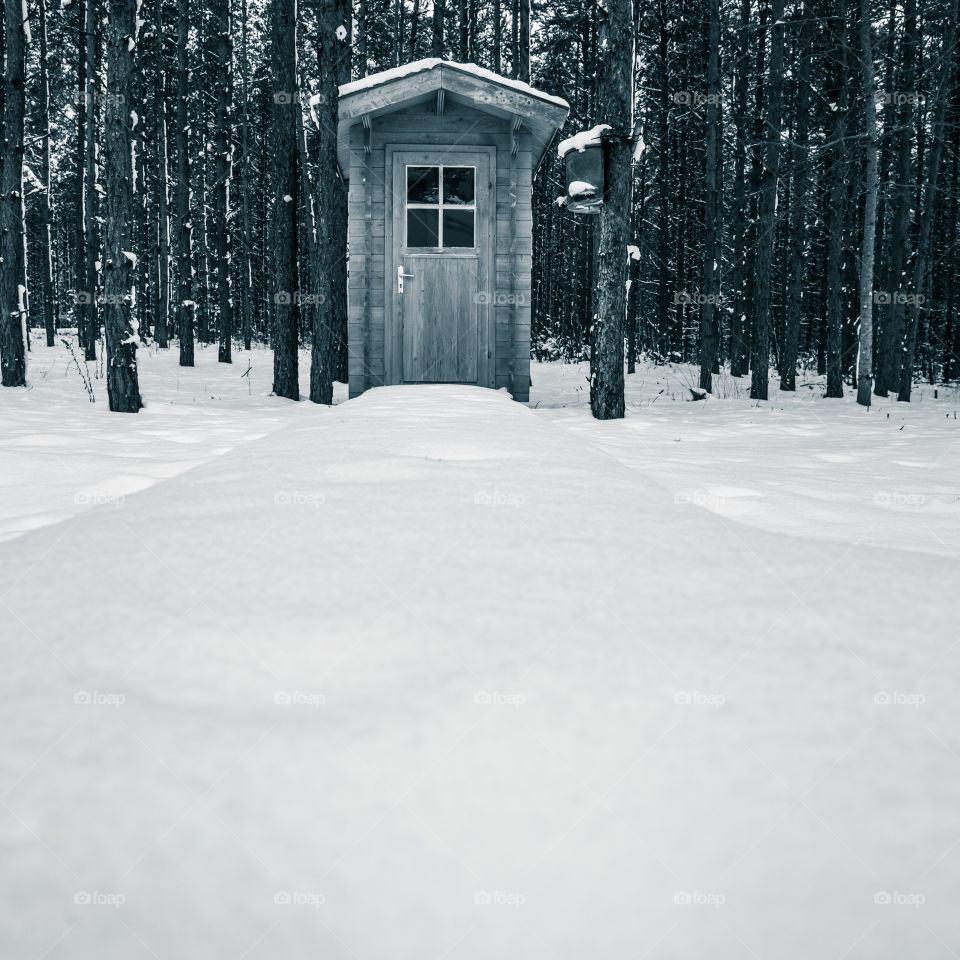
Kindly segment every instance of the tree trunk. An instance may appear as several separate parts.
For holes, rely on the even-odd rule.
[[[275,179],[273,242],[274,258],[274,322],[273,337],[274,359],[274,394],[299,401],[298,347],[299,318],[298,247],[298,150],[290,147],[298,142],[297,112],[301,109],[298,97],[292,93],[297,89],[296,58],[296,0],[273,0],[271,71],[274,90],[286,92],[287,96],[275,95],[273,105],[273,167]]]
[[[491,9],[491,14],[493,21],[493,71],[500,75],[502,68],[502,19],[501,0],[492,0]]]
[[[86,4],[94,0],[79,0],[76,24],[77,48],[77,90],[78,102],[74,165],[75,169],[74,248],[74,288],[75,316],[80,347],[85,349],[88,320],[88,294],[86,288],[85,257],[86,253],[85,192],[86,136],[88,100],[88,87],[85,38],[86,22]]]
[[[241,158],[242,222],[242,313],[244,349],[248,351],[252,348],[252,309],[253,281],[250,246],[252,241],[252,225],[250,203],[249,113],[248,84],[249,65],[248,54],[248,19],[247,0],[241,0],[241,81],[242,113]]]
[[[759,203],[759,231],[756,264],[756,307],[754,335],[752,342],[752,370],[751,399],[767,400],[768,396],[769,353],[772,275],[772,268],[776,237],[776,213],[782,115],[782,92],[784,53],[784,0],[773,0],[770,55],[765,122],[764,162]]]
[[[607,53],[600,61],[598,91],[602,119],[612,127],[612,136],[605,142],[608,151],[606,195],[600,217],[600,234],[597,258],[596,307],[592,335],[591,368],[591,409],[594,417],[601,420],[622,418],[624,414],[624,348],[627,259],[632,182],[632,156],[634,43],[632,0],[608,0],[607,14],[602,23],[600,47]]]
[[[432,41],[431,56],[435,58],[442,58],[444,49],[444,23],[445,5],[444,0],[434,0],[432,20]],[[361,36],[361,57],[365,49],[363,46],[364,41]]]
[[[880,291],[880,299],[883,309],[883,333],[875,389],[877,396],[886,397],[890,390],[897,390],[904,333],[904,278],[907,259],[913,197],[913,162],[912,145],[913,107],[911,95],[916,87],[916,65],[919,40],[916,0],[904,0],[904,33],[901,56],[901,70],[898,93],[903,95],[899,97],[896,115],[897,139],[897,153],[891,230],[885,277],[886,290]]]
[[[871,29],[870,0],[861,0],[860,29],[861,58],[863,81],[864,127],[866,158],[866,192],[861,254],[859,336],[857,403],[869,407],[871,403],[873,360],[873,280],[878,189],[878,153],[876,111],[876,97]]]
[[[719,179],[721,172],[721,140],[722,136],[720,110],[720,0],[708,0],[709,13],[706,122],[705,195],[703,269],[703,293],[701,312],[700,388],[712,392],[712,372],[717,361],[718,337],[715,315],[718,309],[718,262],[720,255],[720,197],[722,189]]]
[[[26,282],[24,251],[23,176],[25,100],[25,64],[26,36],[21,4],[16,0],[6,0],[4,21],[6,53],[6,65],[3,88],[3,155],[0,161],[0,368],[3,386],[26,386],[25,336],[26,316]]]
[[[214,176],[211,226],[219,320],[219,338],[218,361],[225,363],[232,363],[233,312],[230,267],[229,219],[229,202],[232,177],[232,46],[230,0],[211,0],[210,8],[215,30],[214,45],[215,59]]]
[[[787,295],[784,338],[780,367],[780,390],[795,391],[799,336],[803,310],[803,290],[806,214],[809,186],[809,102],[810,96],[811,26],[808,22],[808,8],[806,2],[802,0],[799,13],[800,19],[799,45],[797,71],[797,93],[794,107],[796,120],[792,146],[793,163],[789,225],[790,243],[790,276]]]
[[[55,308],[55,293],[53,273],[53,246],[51,236],[51,213],[52,201],[50,171],[50,130],[49,85],[47,55],[47,21],[45,0],[38,0],[39,54],[39,103],[41,138],[41,170],[40,177],[42,184],[39,215],[40,239],[42,262],[42,306],[47,347],[52,347],[55,342],[56,329]]]
[[[167,145],[166,99],[166,73],[163,49],[164,31],[161,0],[156,0],[157,60],[155,83],[155,97],[157,116],[156,150],[158,177],[158,195],[157,228],[158,232],[157,295],[155,321],[155,338],[159,347],[168,348],[170,256]]]
[[[87,90],[86,99],[86,126],[85,141],[86,157],[84,218],[86,235],[85,270],[86,328],[84,332],[85,359],[94,363],[97,359],[96,348],[99,335],[99,284],[97,261],[100,254],[100,239],[98,227],[99,197],[98,192],[97,131],[98,107],[100,101],[99,70],[100,31],[99,0],[86,0],[86,18],[85,37]]]
[[[177,264],[177,310],[180,366],[194,367],[194,329],[195,303],[193,299],[192,254],[192,218],[190,206],[190,178],[191,174],[189,152],[187,101],[191,78],[188,64],[189,0],[178,0],[176,141],[177,163],[176,204],[177,226],[175,238],[175,256]]]
[[[109,406],[112,411],[134,413],[142,407],[138,382],[136,350],[139,341],[136,321],[131,317],[134,301],[132,274],[136,259],[132,252],[133,191],[132,186],[131,76],[134,69],[133,53],[137,28],[137,0],[109,0],[107,44],[107,97],[104,126],[106,203],[107,207],[104,259],[104,288],[107,383]]]
[[[845,0],[837,0],[837,11],[830,24],[836,40],[834,78],[831,103],[834,119],[831,132],[830,158],[826,177],[828,186],[827,232],[828,236],[827,271],[826,369],[827,380],[826,397],[841,398],[843,394],[841,347],[843,304],[842,278],[843,238],[846,192],[845,188],[847,146],[845,142],[847,103],[847,51],[845,9]]]

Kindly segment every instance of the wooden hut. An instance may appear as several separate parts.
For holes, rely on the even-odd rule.
[[[349,181],[349,385],[351,398],[377,385],[448,382],[507,388],[518,402],[529,398],[533,173],[569,110],[565,101],[473,65],[427,59],[373,75],[340,88],[338,154],[341,171]]]

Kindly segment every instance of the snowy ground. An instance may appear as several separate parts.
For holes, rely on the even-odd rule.
[[[690,370],[646,367],[630,379],[628,418],[603,425],[589,419],[584,368],[551,364],[535,369],[532,411],[495,392],[462,387],[383,388],[330,410],[268,398],[271,362],[265,350],[225,367],[204,350],[194,371],[179,370],[172,355],[145,354],[140,370],[147,407],[136,418],[109,415],[101,392],[91,405],[63,347],[33,353],[30,390],[0,392],[0,955],[4,958],[323,959],[560,958],[951,958],[960,942],[960,765],[958,594],[960,539],[960,402],[954,393],[861,410],[850,400],[824,402],[816,389],[756,406],[726,383],[727,398],[685,403]]]

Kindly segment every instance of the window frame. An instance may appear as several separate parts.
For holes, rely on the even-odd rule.
[[[424,251],[438,251],[477,250],[477,165],[461,162],[448,164],[420,163],[404,163],[404,213],[403,224],[405,249]],[[443,243],[443,213],[445,209],[473,211],[473,244],[469,246],[448,246]],[[412,247],[409,243],[409,218],[406,212],[412,209],[438,210],[437,246]],[[411,168],[433,168],[438,170],[438,203],[412,203],[407,200],[409,188],[409,172]],[[451,168],[471,169],[473,173],[473,200],[470,204],[463,203],[445,204],[443,172],[446,167]]]

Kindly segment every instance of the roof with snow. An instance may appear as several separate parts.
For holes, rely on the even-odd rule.
[[[564,122],[569,112],[569,104],[562,98],[551,95],[522,82],[501,76],[474,64],[452,62],[429,58],[377,73],[340,86],[338,152],[341,169],[346,173],[349,168],[349,129],[354,121],[372,122],[378,114],[388,113],[438,96],[438,92],[454,101],[462,102],[482,112],[513,119],[527,129],[531,135],[534,166],[538,163],[551,139]]]

